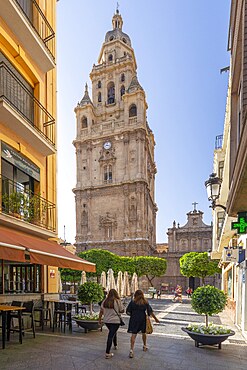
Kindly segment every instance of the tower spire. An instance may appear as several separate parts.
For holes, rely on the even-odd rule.
[[[117,2],[116,10],[116,14],[119,14],[119,3]]]

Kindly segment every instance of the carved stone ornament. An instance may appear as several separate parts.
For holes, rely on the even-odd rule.
[[[115,154],[114,156],[115,152],[115,149],[111,149],[107,150],[103,149],[100,151],[100,155],[99,162],[105,162],[110,161],[114,162],[116,159]]]
[[[117,219],[116,214],[111,214],[110,212],[106,212],[106,215],[104,216],[99,216],[99,226],[100,228],[108,226],[112,226],[117,227]]]

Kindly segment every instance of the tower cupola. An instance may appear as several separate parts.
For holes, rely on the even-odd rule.
[[[131,47],[131,42],[130,38],[126,33],[122,32],[123,20],[121,14],[120,15],[118,8],[113,16],[112,21],[113,30],[107,32],[105,38],[105,42],[115,41],[116,40],[120,40],[126,44]]]

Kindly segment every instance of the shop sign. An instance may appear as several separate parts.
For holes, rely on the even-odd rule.
[[[242,246],[231,247],[229,246],[230,247],[225,247],[223,253],[223,262],[231,262],[240,263],[244,261],[245,259],[245,248],[244,250]]]
[[[243,234],[247,233],[247,212],[241,212],[239,213],[238,214],[238,221],[236,222],[232,222],[231,227],[232,230],[234,230],[236,229],[238,234]]]
[[[38,181],[40,181],[40,169],[32,162],[28,159],[23,156],[15,150],[10,146],[3,142],[1,142],[1,155],[3,159],[4,159],[25,173],[33,178]]]
[[[50,269],[50,278],[55,278],[55,269]]]

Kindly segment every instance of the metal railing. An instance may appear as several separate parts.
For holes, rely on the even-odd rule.
[[[53,145],[55,145],[55,120],[49,113],[20,80],[10,69],[4,62],[0,62],[0,97],[8,102],[18,113],[22,115],[25,120],[32,126],[47,140]]]
[[[215,149],[221,149],[222,147],[223,139],[223,135],[217,135],[215,141]]]
[[[45,45],[52,57],[55,62],[55,33],[48,21],[46,17],[39,6],[36,0],[15,0],[20,9],[32,27],[34,28],[38,35],[43,41]]]
[[[54,203],[48,201],[44,198],[37,194],[36,194],[29,190],[26,190],[24,186],[21,183],[15,182],[6,177],[0,175],[0,200],[1,198],[0,206],[1,212],[30,223],[37,225],[50,231],[56,232],[56,207]]]

